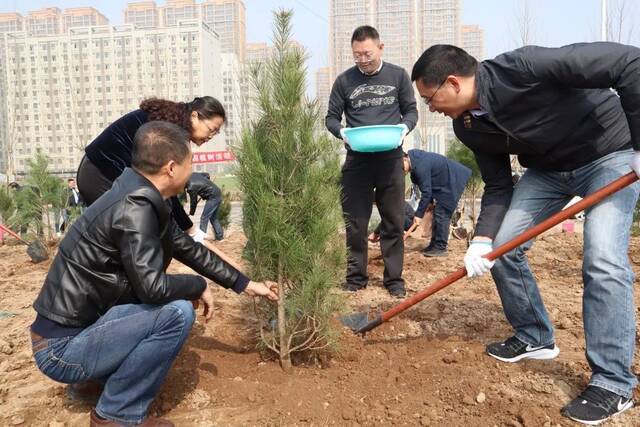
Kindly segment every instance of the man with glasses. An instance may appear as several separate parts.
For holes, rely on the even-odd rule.
[[[390,295],[401,298],[406,295],[402,274],[404,249],[403,236],[403,209],[404,193],[403,152],[401,146],[391,150],[373,153],[367,153],[352,151],[343,133],[342,118],[344,113],[347,127],[404,124],[405,134],[414,128],[418,118],[414,93],[407,71],[398,66],[382,61],[383,44],[376,29],[370,26],[360,26],[352,34],[351,44],[355,65],[338,76],[332,88],[326,120],[326,126],[333,135],[344,140],[347,153],[342,172],[343,199],[342,204],[346,227],[346,238],[349,254],[345,290],[354,292],[366,287],[368,282],[367,265],[367,234],[374,198],[381,216],[381,247],[385,266],[383,282]]]
[[[484,258],[492,249],[508,241],[562,209],[575,196],[584,197],[632,170],[640,174],[640,48],[614,43],[582,43],[556,48],[528,46],[479,63],[462,49],[448,45],[435,45],[426,50],[413,67],[412,78],[421,96],[427,100],[431,110],[452,117],[456,136],[474,152],[485,186],[475,233],[464,259],[469,278],[479,276],[490,270],[497,287],[505,314],[516,334],[502,342],[489,344],[486,349],[489,355],[503,362],[517,362],[523,359],[553,359],[559,354],[552,325],[526,257],[531,240],[492,263]],[[586,424],[595,425],[633,406],[632,393],[638,382],[632,368],[636,330],[632,272],[627,255],[630,229],[640,186],[636,183],[610,196],[586,211],[583,264],[583,316],[587,360],[593,373],[586,389],[561,410],[565,416]],[[521,164],[528,168],[514,188],[510,162],[510,154],[517,154]]]

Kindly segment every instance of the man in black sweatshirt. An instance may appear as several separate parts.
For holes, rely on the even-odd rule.
[[[368,282],[367,265],[367,233],[374,197],[381,216],[381,248],[385,266],[383,282],[390,294],[397,297],[404,297],[406,293],[402,276],[404,248],[403,237],[403,213],[404,191],[403,154],[401,146],[388,151],[369,153],[353,151],[345,139],[347,154],[342,171],[343,200],[342,204],[346,227],[346,237],[349,254],[345,290],[355,291],[365,288]],[[381,57],[384,47],[376,30],[369,26],[360,26],[352,34],[351,44],[355,65],[338,76],[332,88],[326,120],[326,127],[335,137],[343,139],[341,122],[344,113],[347,127],[402,124],[406,125],[405,134],[414,128],[418,118],[414,92],[407,72],[400,67],[382,61]]]
[[[462,49],[448,45],[435,45],[425,51],[413,67],[412,78],[429,108],[453,118],[454,130],[459,139],[473,151],[485,183],[478,222],[464,261],[469,277],[478,276],[490,270],[497,287],[505,314],[515,333],[511,338],[487,346],[488,355],[505,362],[517,362],[523,359],[552,359],[558,355],[553,328],[526,257],[532,239],[493,262],[484,258],[489,252],[562,209],[575,196],[584,197],[632,170],[640,176],[640,48],[607,42],[601,43],[580,43],[557,48],[527,46],[479,63]],[[628,257],[629,236],[640,185],[636,182],[587,209],[584,228],[583,277],[583,317],[587,359],[593,373],[587,388],[563,409],[563,415],[580,422],[595,425],[633,406],[632,393],[638,382],[632,366],[636,333],[633,274]],[[517,154],[520,162],[527,170],[514,188],[509,154]]]

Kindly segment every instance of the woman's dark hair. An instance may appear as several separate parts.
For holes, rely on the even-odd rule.
[[[179,125],[186,130],[191,131],[191,122],[190,117],[192,112],[196,111],[200,119],[210,119],[216,116],[220,116],[226,122],[226,116],[224,108],[220,102],[215,98],[208,96],[203,97],[197,97],[192,101],[187,103],[177,102],[156,98],[150,98],[143,100],[140,104],[140,109],[148,113],[148,121],[165,121]]]
[[[380,39],[378,31],[373,27],[368,25],[364,25],[355,29],[352,35],[351,44],[355,41],[361,42],[370,39],[374,41],[379,41]]]
[[[190,156],[189,134],[185,129],[167,121],[149,121],[141,126],[135,134],[133,143],[132,158],[132,166],[136,169],[143,172],[153,174],[157,173],[161,168],[171,160],[182,163],[189,154]]]
[[[439,85],[450,75],[469,77],[475,74],[477,67],[477,60],[462,49],[453,45],[439,44],[430,47],[424,51],[413,67],[410,80],[415,81],[420,80],[425,86],[435,86]]]

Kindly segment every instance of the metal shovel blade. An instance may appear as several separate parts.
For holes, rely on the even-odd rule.
[[[30,244],[28,244],[27,253],[30,257],[33,263],[39,263],[45,261],[49,258],[47,250],[44,246],[40,241],[36,240]]]
[[[46,260],[49,258],[47,249],[45,247],[40,241],[36,240],[30,243],[21,238],[18,234],[2,224],[0,224],[0,228],[22,243],[27,245],[27,253],[31,258],[33,263],[38,263]]]
[[[350,329],[355,332],[359,331],[361,329],[369,323],[368,315],[369,317],[368,312],[358,312],[350,314],[339,317],[342,324]]]

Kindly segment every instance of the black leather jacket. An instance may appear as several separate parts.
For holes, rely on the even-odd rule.
[[[194,172],[188,182],[186,188],[190,201],[190,210],[189,215],[194,215],[200,198],[207,200],[207,201],[216,198],[221,198],[222,194],[221,189],[208,178],[200,173]]]
[[[113,306],[128,303],[161,304],[180,299],[198,299],[207,284],[201,276],[186,274],[165,274],[172,257],[225,287],[241,293],[247,282],[239,279],[242,274],[180,230],[170,214],[171,209],[151,182],[128,167],[114,183],[112,188],[87,209],[83,215],[75,222],[62,242],[51,266],[42,289],[34,304],[35,311],[46,318],[63,325],[73,327],[88,327]]]

